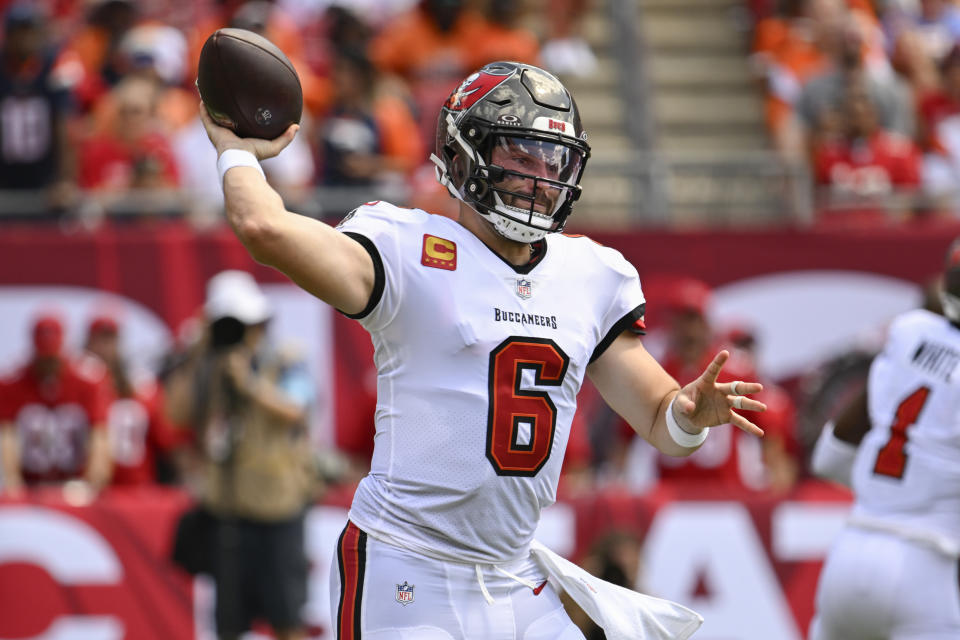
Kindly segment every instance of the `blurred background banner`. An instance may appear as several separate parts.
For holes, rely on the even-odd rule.
[[[293,336],[311,374],[318,400],[311,410],[312,442],[362,456],[372,451],[372,415],[376,404],[372,345],[365,330],[285,280],[280,273],[256,264],[229,230],[221,228],[199,233],[176,221],[145,226],[109,225],[92,232],[66,233],[55,228],[23,224],[6,226],[0,237],[0,336],[25,336],[35,315],[54,308],[77,320],[67,325],[67,346],[81,347],[83,323],[105,309],[124,318],[123,346],[132,364],[154,372],[163,365],[160,358],[191,338],[209,277],[226,268],[251,271],[279,311],[268,329],[273,336]],[[662,356],[665,330],[678,274],[705,282],[714,290],[704,311],[717,335],[744,329],[754,337],[758,373],[793,390],[809,373],[852,351],[873,352],[882,338],[886,323],[898,313],[921,305],[944,251],[960,226],[940,222],[908,229],[876,228],[850,232],[824,229],[598,232],[590,237],[619,250],[638,268],[647,298],[648,350]],[[0,360],[8,371],[28,358],[28,344],[20,339],[0,340]]]
[[[593,232],[592,239],[621,251],[638,269],[647,296],[647,324],[655,328],[664,315],[665,293],[678,274],[703,281],[715,289],[709,314],[716,325],[748,324],[757,334],[760,370],[775,380],[789,379],[880,332],[893,315],[921,304],[924,290],[938,271],[944,250],[960,229],[960,225],[942,223],[904,229],[866,228],[853,234],[843,230],[749,230]],[[323,375],[319,386],[336,383],[330,378],[331,357],[346,370],[365,359],[367,339],[359,341],[333,337],[354,330],[275,271],[256,264],[228,229],[220,228],[202,234],[174,222],[141,227],[114,226],[91,233],[66,233],[47,227],[9,225],[0,234],[0,294],[4,310],[0,320],[1,335],[23,335],[35,313],[50,301],[70,306],[71,315],[84,319],[103,306],[122,306],[130,327],[131,353],[142,360],[159,357],[202,305],[206,280],[222,269],[250,270],[270,294],[297,311],[277,314],[278,335],[297,335],[310,342],[307,351],[312,371]],[[11,339],[0,344],[0,362],[20,362],[27,346]]]
[[[736,637],[745,640],[801,640],[812,615],[812,600],[823,555],[847,516],[848,494],[834,487],[815,482],[786,500],[705,490],[655,491],[642,496],[612,490],[570,501],[561,501],[546,511],[537,535],[545,544],[599,572],[622,571],[632,586],[654,595],[685,602],[707,618],[699,636],[706,640]],[[170,540],[178,517],[191,501],[181,490],[156,488],[107,490],[95,504],[79,508],[65,503],[59,491],[37,492],[30,501],[0,499],[0,639],[40,638],[56,640],[205,640],[212,637],[210,587],[202,578],[195,581],[169,564]],[[328,577],[336,541],[346,519],[350,493],[336,493],[308,514],[306,547],[311,566],[305,615],[312,637],[330,639]]]

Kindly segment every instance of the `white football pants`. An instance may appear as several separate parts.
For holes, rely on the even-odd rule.
[[[509,577],[491,565],[479,565],[443,561],[423,556],[374,539],[349,522],[339,540],[331,574],[330,597],[337,640],[584,640],[583,635],[566,614],[558,596],[532,558],[496,566],[516,577]]]
[[[958,560],[924,545],[907,541],[893,534],[847,527],[835,542],[823,567],[816,594],[816,614],[810,629],[809,640],[960,640],[960,584],[958,580]]]

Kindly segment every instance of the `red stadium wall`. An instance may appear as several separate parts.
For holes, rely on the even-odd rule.
[[[252,269],[260,282],[280,282],[284,277],[276,271],[254,263],[230,231],[224,228],[199,233],[180,223],[157,224],[103,228],[93,233],[62,233],[47,227],[6,225],[0,233],[0,285],[56,284],[95,287],[134,299],[152,309],[173,328],[196,310],[202,301],[205,279],[224,268]],[[891,227],[850,231],[822,230],[719,230],[683,232],[653,231],[590,234],[593,239],[622,251],[644,277],[654,272],[693,275],[715,286],[764,273],[811,269],[863,271],[923,283],[939,270],[946,247],[960,231],[957,224],[930,224],[911,227]]]
[[[707,621],[697,637],[706,640],[801,640],[809,623],[816,581],[825,550],[843,520],[847,507],[847,493],[824,485],[807,484],[783,501],[756,495],[718,496],[705,490],[681,496],[662,490],[641,497],[610,491],[554,506],[547,514],[537,536],[553,548],[579,559],[601,536],[614,530],[635,535],[643,544],[639,577],[645,591],[684,603],[701,613]],[[66,505],[57,492],[39,493],[24,501],[0,500],[0,638],[7,640],[38,637],[77,640],[181,640],[207,638],[210,612],[210,595],[167,561],[176,520],[189,501],[179,490],[158,489],[113,490],[89,507]],[[345,521],[349,491],[314,509],[308,520],[308,551],[312,566],[307,620],[317,637],[325,638],[329,623],[326,581],[336,538]]]
[[[598,534],[620,526],[644,538],[643,582],[650,592],[689,604],[708,619],[698,639],[799,640],[808,626],[819,564],[844,515],[846,495],[819,485],[803,486],[783,501],[756,496],[680,496],[660,492],[644,497],[607,493],[559,506],[546,518],[543,539],[560,551],[579,558]],[[55,496],[38,496],[27,503],[0,503],[0,640],[34,637],[82,639],[202,638],[210,600],[165,562],[175,518],[188,502],[181,493],[158,491],[135,496],[113,493],[89,508],[68,507]],[[224,268],[250,269],[262,283],[284,283],[282,274],[254,263],[227,229],[198,233],[179,223],[107,227],[92,233],[64,233],[48,227],[6,226],[0,232],[0,293],[53,285],[78,287],[115,294],[145,306],[172,330],[201,307],[206,279]],[[955,224],[897,229],[883,228],[847,232],[823,230],[646,232],[593,235],[598,241],[621,250],[645,279],[658,272],[697,276],[715,287],[765,275],[816,270],[876,274],[919,286],[938,271],[945,248],[960,230]],[[368,369],[370,341],[336,313],[333,330],[336,421],[348,433],[361,433],[352,426],[367,419],[356,398]],[[348,496],[314,510],[311,520],[310,551],[315,564],[308,617],[314,628],[326,625],[326,569]],[[26,340],[26,330],[2,335],[6,342]],[[809,308],[808,315],[831,315],[833,308]]]

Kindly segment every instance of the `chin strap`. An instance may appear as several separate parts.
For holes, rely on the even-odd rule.
[[[451,196],[473,208],[482,217],[494,225],[500,234],[512,240],[520,242],[534,242],[545,236],[550,231],[546,229],[539,229],[532,225],[526,225],[514,220],[502,213],[495,216],[485,211],[485,207],[480,207],[467,201],[453,182],[445,161],[432,152],[429,159],[435,165],[434,170],[437,181],[448,190]],[[484,168],[488,166],[481,156],[464,138],[457,126],[454,116],[448,112],[446,119],[447,133],[472,160],[476,167]],[[491,190],[494,201],[494,210],[507,206],[496,190]],[[520,227],[516,233],[511,233],[513,227]]]
[[[429,160],[435,164],[434,170],[437,181],[448,190],[449,193],[458,200],[463,199],[454,186],[451,179],[447,168],[443,160],[439,158],[436,154],[430,153]]]

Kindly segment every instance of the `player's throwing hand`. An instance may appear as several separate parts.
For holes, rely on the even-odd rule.
[[[673,404],[674,417],[683,429],[695,434],[705,428],[722,424],[731,423],[746,432],[759,436],[764,436],[763,430],[733,410],[765,411],[767,406],[758,401],[744,397],[761,391],[763,387],[761,383],[737,381],[726,383],[718,383],[717,378],[723,366],[729,358],[729,352],[722,349],[698,378],[681,389]]]
[[[276,156],[293,140],[300,127],[296,124],[290,125],[284,133],[272,140],[266,140],[255,138],[240,138],[230,129],[217,125],[209,115],[205,107],[201,101],[199,108],[200,116],[209,138],[216,149],[218,156],[228,149],[238,149],[248,151],[256,156],[259,161]]]

